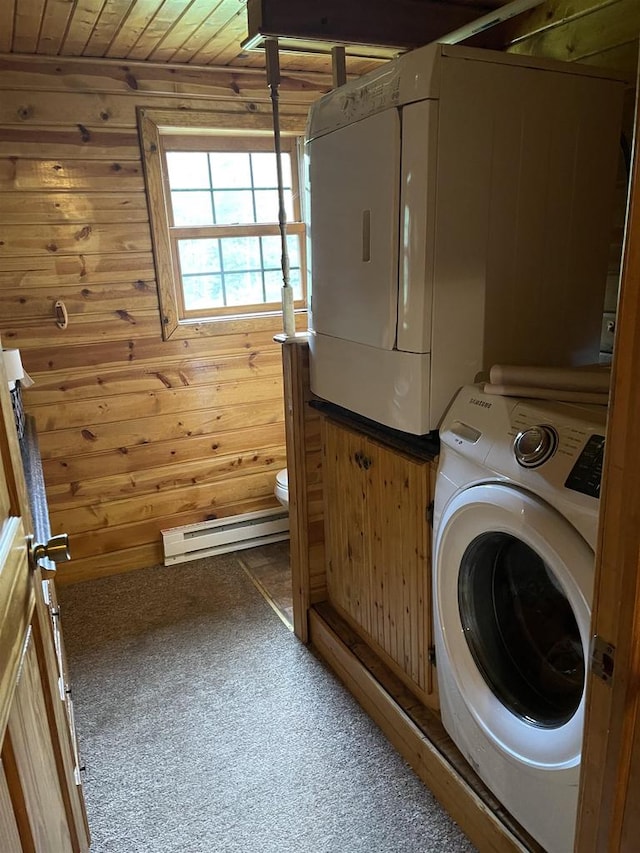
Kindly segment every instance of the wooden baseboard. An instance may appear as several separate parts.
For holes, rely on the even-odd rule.
[[[56,576],[56,582],[58,586],[80,582],[150,567],[163,564],[162,543],[158,541],[124,550],[76,560],[72,559],[70,563],[60,564]]]
[[[486,853],[542,852],[542,848],[512,820],[470,768],[463,772],[460,763],[464,761],[433,714],[418,703],[389,671],[383,676],[384,686],[378,676],[383,668],[375,666],[376,676],[372,672],[373,664],[366,665],[352,645],[358,643],[327,604],[311,609],[309,616],[311,645],[329,665],[385,735],[478,849]]]

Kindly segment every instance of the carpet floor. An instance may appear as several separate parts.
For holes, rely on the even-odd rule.
[[[474,848],[334,675],[288,631],[242,570],[237,557],[231,554],[170,567],[160,567],[59,588],[63,628],[70,667],[86,797],[95,853],[380,853],[470,853]]]

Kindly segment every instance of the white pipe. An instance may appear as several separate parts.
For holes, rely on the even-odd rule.
[[[455,44],[467,39],[491,27],[509,19],[541,4],[544,0],[512,0],[514,1],[472,21],[456,30],[437,38],[437,43]]]

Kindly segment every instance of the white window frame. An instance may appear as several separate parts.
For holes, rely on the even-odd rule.
[[[177,247],[177,241],[185,236],[274,235],[280,235],[278,223],[256,224],[254,228],[243,226],[216,226],[200,228],[182,228],[173,226],[170,191],[166,163],[166,150],[214,150],[229,147],[225,141],[231,137],[238,140],[237,150],[250,149],[254,140],[256,150],[274,149],[271,114],[161,110],[142,108],[137,111],[145,170],[145,178],[159,297],[163,339],[185,338],[257,330],[280,331],[282,311],[280,303],[270,303],[214,309],[210,311],[185,311]],[[304,297],[294,303],[297,314],[306,312],[305,282],[306,272],[304,225],[300,202],[301,196],[297,144],[302,132],[302,118],[286,116],[281,123],[283,149],[292,153],[292,173],[295,221],[287,224],[287,234],[300,236],[301,275]]]

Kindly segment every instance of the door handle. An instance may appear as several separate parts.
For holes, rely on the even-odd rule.
[[[67,533],[57,535],[49,539],[46,544],[41,544],[35,543],[34,538],[30,536],[30,542],[29,546],[31,559],[35,566],[41,558],[46,558],[55,563],[69,561],[71,557],[69,543],[69,537]]]

